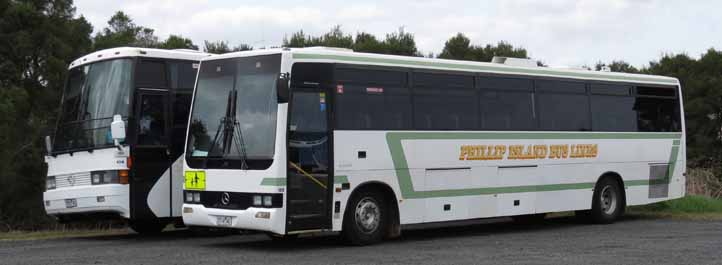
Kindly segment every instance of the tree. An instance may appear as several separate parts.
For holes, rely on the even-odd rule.
[[[387,34],[386,38],[383,42],[386,49],[386,53],[391,54],[397,55],[414,56],[422,56],[418,51],[413,34],[406,32],[402,26],[398,31]]]
[[[471,56],[472,48],[470,45],[470,39],[462,33],[458,33],[446,41],[443,49],[441,53],[439,54],[438,58],[461,60],[471,60]]]
[[[33,1],[0,1],[0,132],[0,148],[7,152],[0,152],[0,220],[0,227],[22,228],[22,225],[42,224],[48,221],[42,205],[42,193],[45,181],[45,165],[43,161],[44,147],[41,136],[49,134],[53,125],[68,64],[74,59],[90,51],[92,26],[83,17],[75,18],[75,10],[71,0],[35,0]]]
[[[228,43],[224,41],[218,41],[212,42],[208,41],[204,41],[204,51],[208,53],[218,54],[222,54],[230,52],[242,51],[253,50],[252,46],[245,44],[241,44],[237,46],[233,47],[229,47]]]
[[[154,34],[154,30],[146,27],[136,25],[128,15],[121,11],[118,11],[112,16],[108,22],[108,27],[105,28],[94,37],[94,50],[99,50],[117,47],[129,46],[134,47],[143,47],[150,48],[159,46],[158,39]]]
[[[471,45],[471,40],[462,33],[458,33],[456,35],[447,40],[441,54],[440,53],[439,58],[462,60],[466,60],[486,62],[490,62],[494,56],[520,58],[528,58],[527,51],[523,48],[517,48],[510,44],[504,41],[501,41],[495,45],[488,44],[482,47],[482,46]]]
[[[376,37],[368,33],[360,32],[356,34],[353,46],[353,50],[358,52],[379,53],[386,53],[384,48],[384,44],[378,41]]]
[[[630,73],[641,73],[638,69],[626,62],[621,60],[617,60],[619,61],[612,61],[612,63],[607,64],[600,62],[597,63],[594,68],[596,71],[600,71],[605,67],[609,67],[609,68],[611,72]]]
[[[192,41],[192,40],[183,37],[178,35],[173,35],[171,34],[166,40],[158,45],[158,48],[167,49],[185,49],[198,50],[198,46],[194,45]]]
[[[665,55],[659,61],[651,63],[649,67],[641,71],[647,74],[664,75],[678,78],[681,82],[685,109],[687,144],[687,157],[691,166],[715,166],[719,168],[722,160],[722,142],[720,138],[720,128],[722,128],[722,77],[718,74],[722,72],[722,51],[710,49],[696,61],[685,54]]]

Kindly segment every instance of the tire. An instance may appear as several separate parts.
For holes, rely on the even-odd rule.
[[[513,216],[511,217],[515,223],[525,225],[536,224],[541,222],[545,220],[546,215],[545,213],[542,213],[538,214],[533,214],[525,215]]]
[[[342,234],[346,241],[353,245],[366,245],[380,242],[388,228],[388,210],[383,195],[376,191],[372,190],[363,190],[353,195],[346,208],[343,224],[343,230]]]
[[[144,235],[156,235],[162,232],[162,231],[167,225],[166,223],[157,221],[132,221],[129,227],[139,234]]]
[[[614,222],[624,213],[625,203],[625,199],[622,192],[622,187],[620,187],[619,183],[613,179],[607,177],[599,181],[596,185],[594,190],[591,210],[585,214],[591,222],[599,224],[609,224]]]

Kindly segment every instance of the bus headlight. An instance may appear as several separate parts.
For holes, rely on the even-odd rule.
[[[262,197],[264,196],[260,195],[253,195],[253,206],[262,206],[262,199],[263,201]]]
[[[46,179],[46,190],[52,190],[56,188],[56,185],[55,176],[48,176]]]
[[[263,205],[267,207],[271,207],[272,205],[272,196],[268,195],[264,195],[263,198]]]
[[[185,192],[184,201],[187,203],[201,203],[201,193],[196,191],[183,191]]]
[[[120,183],[119,180],[118,171],[114,170],[110,170],[108,171],[95,171],[91,172],[91,181],[92,185],[111,184],[115,184]]]

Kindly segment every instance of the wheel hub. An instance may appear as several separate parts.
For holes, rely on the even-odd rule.
[[[380,210],[378,204],[372,198],[366,197],[359,201],[355,210],[355,221],[358,228],[362,231],[366,233],[372,233],[378,228],[380,221]]]

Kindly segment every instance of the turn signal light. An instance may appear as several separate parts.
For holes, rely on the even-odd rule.
[[[129,184],[129,174],[128,170],[120,170],[118,176],[119,174],[119,183],[122,184]]]

